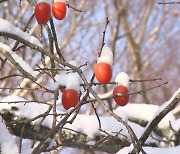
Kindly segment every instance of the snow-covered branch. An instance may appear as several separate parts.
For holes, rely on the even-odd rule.
[[[146,129],[143,134],[140,138],[139,140],[141,141],[141,144],[143,144],[149,136],[152,131],[156,126],[170,111],[174,109],[177,104],[180,100],[180,87],[174,94],[171,99],[161,106],[158,110],[154,116],[154,118],[147,124]]]
[[[33,140],[46,141],[45,143],[49,142],[45,140],[46,135],[50,133],[57,142],[57,144],[52,147],[46,148],[47,151],[49,151],[56,147],[63,146],[75,147],[80,148],[88,147],[94,150],[98,150],[108,152],[117,152],[118,150],[128,146],[131,144],[131,139],[130,135],[123,124],[114,118],[110,116],[99,116],[99,120],[97,119],[96,115],[87,115],[77,114],[75,119],[74,119],[72,124],[67,122],[74,118],[73,112],[69,113],[64,112],[61,106],[58,106],[57,114],[56,118],[62,125],[56,126],[52,131],[51,129],[53,118],[53,113],[52,108],[48,109],[48,105],[44,104],[32,103],[26,104],[22,104],[25,99],[15,96],[9,96],[4,99],[1,102],[0,112],[4,120],[6,125],[12,134],[23,138],[27,138]],[[158,106],[155,106],[143,104],[129,104],[123,108],[119,107],[118,109],[114,110],[114,114],[119,117],[121,117],[123,121],[125,121],[134,132],[139,139],[145,131],[146,127],[141,126],[136,120],[132,120],[136,118],[140,121],[152,121],[153,115],[156,119],[160,110],[163,111],[170,104],[176,100],[176,104],[179,99],[179,89],[171,99],[158,109]],[[172,140],[172,136],[174,139],[178,137],[178,132],[180,128],[177,121],[172,114],[167,114],[169,115],[165,116],[158,126],[158,130],[165,133],[160,133],[156,130],[152,131],[144,145],[155,146],[159,147],[159,143],[169,144],[173,142],[177,145],[179,144]],[[35,109],[37,111],[34,113],[28,112],[31,111]],[[155,129],[155,125],[149,124]],[[66,121],[62,120],[67,117]],[[99,121],[101,124],[99,128]],[[15,100],[18,103],[14,103]],[[141,112],[141,115],[138,114]],[[170,121],[171,127],[169,124]]]
[[[156,3],[152,2],[136,4],[130,1],[126,2],[121,0],[112,2],[104,1],[78,1],[71,4],[65,0],[10,1],[0,0],[0,8],[2,12],[0,19],[0,122],[0,153],[5,154],[13,153],[30,154],[35,154],[65,150],[67,154],[66,147],[70,147],[74,150],[79,149],[93,153],[97,151],[122,154],[150,154],[155,151],[163,154],[167,153],[179,154],[180,146],[180,125],[179,112],[180,90],[176,83],[179,83],[177,77],[173,77],[179,70],[173,66],[177,65],[178,53],[175,49],[179,47],[176,34],[179,30],[177,21],[178,13],[177,8],[172,7],[172,11],[168,11]],[[161,104],[162,100],[168,100],[171,96],[171,99],[160,106],[155,104]],[[120,41],[121,32],[125,33]],[[166,62],[173,58],[173,63]],[[167,19],[173,20],[168,24]],[[166,86],[173,87],[169,90]],[[163,70],[168,68],[169,72]]]
[[[35,81],[36,79],[36,74],[32,68],[20,57],[15,53],[12,51],[11,51],[10,47],[2,43],[0,43],[0,51],[2,51],[3,55],[7,58],[9,62],[13,64],[13,66],[17,68],[25,77],[31,79],[29,80]]]

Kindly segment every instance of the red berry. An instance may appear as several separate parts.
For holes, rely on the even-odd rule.
[[[59,20],[61,20],[65,18],[66,14],[66,4],[64,2],[56,1],[58,2],[54,2],[52,6],[52,12],[55,18]]]
[[[113,91],[113,96],[115,97],[114,99],[116,103],[120,106],[124,106],[128,103],[129,97],[128,93],[129,94],[128,88],[127,90],[127,87],[123,86],[117,86]],[[116,97],[114,96],[117,96],[118,94],[121,95],[126,95],[128,96]]]
[[[78,103],[79,99],[78,92],[75,90],[71,89],[67,89],[66,91],[65,89],[62,95],[62,101],[63,107],[67,110],[72,107],[75,107]]]
[[[36,19],[39,24],[45,24],[49,21],[51,14],[51,9],[49,4],[45,2],[40,2],[36,4],[35,9],[35,15]]]
[[[97,63],[94,68],[94,72],[97,79],[100,83],[105,84],[109,83],[112,77],[112,71],[111,67],[108,63],[102,62],[98,63]]]

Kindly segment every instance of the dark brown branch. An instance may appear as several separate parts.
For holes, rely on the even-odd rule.
[[[53,37],[51,31],[51,30],[47,24],[44,26],[48,34],[49,46],[49,51],[52,52],[50,53],[54,55],[53,46]],[[53,78],[56,74],[56,73],[54,69],[55,67],[55,63],[53,59],[51,58],[50,57],[51,67],[51,71]]]
[[[9,0],[0,0],[0,3],[8,1]]]
[[[101,122],[99,116],[97,112],[97,110],[92,102],[91,104],[93,108],[98,121],[100,131],[102,129],[101,124]]]
[[[22,75],[18,74],[13,74],[11,75],[10,75],[3,77],[0,78],[0,81],[13,77],[18,77],[16,76],[24,77]]]
[[[162,5],[169,4],[180,4],[180,2],[158,2],[158,4],[164,4]]]
[[[53,36],[54,40],[57,53],[59,57],[60,58],[65,61],[65,58],[64,58],[58,45],[57,37],[55,29],[54,23],[52,18],[50,18],[50,24]]]

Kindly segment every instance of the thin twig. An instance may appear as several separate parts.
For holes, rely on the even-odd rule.
[[[158,4],[164,4],[162,5],[169,4],[180,4],[180,2],[176,2],[174,1],[172,2],[158,2]]]
[[[21,77],[25,77],[23,75],[17,74],[14,74],[10,75],[3,77],[0,78],[0,81],[4,80],[8,78],[20,76]]]
[[[0,101],[0,105],[2,103],[9,103],[7,104],[16,103],[14,104],[18,103],[22,103],[27,104],[28,103],[32,103],[45,104],[51,106],[52,104],[42,101],[35,100],[29,101],[31,100],[26,100],[22,101],[7,101],[9,102]]]
[[[24,33],[31,22],[34,16],[34,12],[29,19],[27,23],[23,29]],[[15,43],[12,49],[12,51],[15,51],[19,43],[19,41],[15,41]],[[19,49],[19,48],[18,47],[18,49]]]
[[[158,85],[147,89],[138,91],[123,95],[119,95],[107,97],[105,98],[101,98],[101,100],[105,100],[114,98],[118,97],[122,97],[134,95],[140,94],[147,91],[155,89],[167,84],[169,82],[165,82],[163,83]],[[89,99],[91,100],[87,100],[86,103],[98,101],[95,99]]]
[[[103,31],[102,41],[100,49],[98,53],[98,57],[100,57],[102,52],[102,50],[105,44],[105,42],[106,30],[109,23],[109,20],[107,16],[106,21],[105,27]],[[93,85],[94,80],[95,76],[94,72],[93,75],[91,78],[90,83],[91,81],[90,85]]]
[[[77,12],[82,12],[82,11],[77,9],[73,7],[69,4],[66,4],[68,8],[71,8]]]
[[[58,91],[60,90],[55,90],[54,93],[54,98],[53,111],[54,117],[53,115],[52,129],[55,128],[57,119],[56,118],[56,113],[57,115],[56,108],[56,103],[58,99],[58,96],[59,92]]]
[[[44,26],[48,34],[49,46],[49,51],[52,52],[50,53],[54,55],[53,46],[53,37],[51,31],[51,30],[47,24]],[[56,73],[54,69],[55,67],[55,63],[53,59],[51,58],[50,57],[51,65],[51,71],[53,78],[56,74]]]
[[[58,45],[57,37],[55,28],[54,23],[52,18],[50,18],[50,24],[53,36],[55,44],[55,46],[56,50],[59,57],[61,59],[65,61],[65,58],[64,58]]]
[[[102,129],[101,124],[100,118],[95,107],[93,103],[91,103],[92,106],[95,112],[95,114],[97,118],[99,126],[100,131]]]
[[[76,133],[84,136],[84,137],[88,137],[86,136],[88,135],[83,133],[70,128],[64,127],[62,129],[68,130]]]

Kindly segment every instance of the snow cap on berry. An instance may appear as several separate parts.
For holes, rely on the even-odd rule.
[[[80,89],[80,77],[78,73],[76,72],[71,73],[67,74],[67,81],[65,85],[66,87],[66,89],[73,89],[77,91],[81,90]]]
[[[102,52],[100,57],[98,58],[97,63],[103,62],[107,63],[112,66],[113,60],[113,55],[111,49],[108,47],[103,47]]]
[[[73,89],[77,91],[81,90],[80,89],[80,77],[78,73],[73,71],[73,70],[68,71],[70,72],[62,71],[59,76],[59,81],[58,81],[60,85],[62,85],[66,87],[66,89]],[[76,61],[70,61],[69,63],[72,65],[76,66],[77,68],[78,66],[78,65]],[[69,67],[65,67],[65,70],[69,70],[70,69]]]
[[[67,3],[67,0],[54,0],[54,2],[62,2]]]
[[[123,72],[120,73],[116,76],[115,81],[116,83],[117,81],[118,85],[121,85],[127,87],[129,90],[129,77],[127,73]]]
[[[37,0],[37,3],[43,2],[48,3],[51,7],[52,3],[52,0]]]

